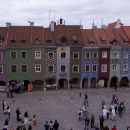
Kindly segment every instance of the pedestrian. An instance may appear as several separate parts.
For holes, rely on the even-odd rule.
[[[58,130],[59,126],[59,124],[56,119],[53,125],[53,129],[56,130]]]
[[[119,117],[121,118],[122,117],[123,107],[122,108],[121,103],[118,108]]]
[[[83,111],[80,109],[78,112],[79,117],[79,121],[83,120],[82,119]]]
[[[33,115],[33,119],[32,119],[34,127],[35,125],[36,127],[37,120],[36,119],[36,115]]]
[[[117,130],[116,125],[114,125],[114,127],[110,130]]]
[[[79,92],[79,96],[81,99],[82,95],[82,92]]]
[[[17,121],[21,121],[22,119],[20,117],[21,113],[18,107],[16,110]]]
[[[7,108],[8,120],[10,119],[10,113],[11,109],[10,111],[10,106],[7,107]]]
[[[32,130],[32,122],[30,118],[28,125],[28,130]]]
[[[6,102],[4,99],[2,103],[3,111],[5,110]]]
[[[85,124],[88,128],[90,120],[89,117],[86,117],[85,120]]]
[[[94,128],[95,118],[93,114],[92,113],[91,120],[91,128]]]
[[[85,92],[85,102],[88,107],[88,96]]]
[[[104,128],[104,120],[103,116],[101,116],[99,117],[100,125],[100,129],[103,130]]]
[[[45,130],[49,130],[49,125],[47,120],[46,123],[44,125]]]
[[[50,120],[49,125],[50,130],[53,130],[53,122],[51,121]]]
[[[29,120],[28,112],[26,111],[24,114],[24,123],[25,125],[28,124]]]
[[[106,126],[105,125],[104,130],[109,130],[109,128],[110,127]]]

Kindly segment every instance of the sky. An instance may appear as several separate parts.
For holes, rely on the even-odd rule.
[[[32,21],[37,26],[42,26],[46,27],[49,26],[50,21],[56,21],[62,18],[64,19],[66,24],[68,24],[73,25],[71,24],[77,25],[81,24],[85,28],[91,28],[93,23],[99,27],[103,24],[106,25],[112,22],[114,22],[118,20],[116,19],[121,19],[122,23],[124,23],[124,25],[130,25],[130,0],[0,0],[0,26],[5,26],[6,21],[7,22],[11,22],[12,25],[17,25],[24,26],[29,25],[28,21]]]

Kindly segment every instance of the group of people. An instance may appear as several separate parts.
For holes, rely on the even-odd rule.
[[[59,124],[57,120],[55,120],[53,124],[53,121],[48,122],[47,120],[44,125],[45,130],[58,130],[59,126]]]
[[[16,110],[16,120],[19,122],[21,122],[16,129],[17,130],[32,130],[32,126],[36,126],[37,122],[36,115],[32,115],[34,116],[31,118],[29,116],[29,112],[25,111],[26,112],[22,115],[20,110],[18,107]],[[4,115],[7,115],[6,119],[4,123],[3,130],[13,130],[9,128],[8,129],[9,122],[11,118],[10,113],[11,111],[10,106],[7,106],[7,103],[4,99],[2,103],[3,111]]]
[[[103,99],[102,104],[102,113],[99,117],[99,121],[98,119],[97,121],[94,114],[91,114],[91,116],[89,116],[90,114],[88,110],[89,105],[88,104],[88,96],[85,92],[84,97],[83,106],[80,110],[79,108],[78,115],[79,122],[80,121],[84,121],[85,123],[85,125],[84,130],[89,130],[90,128],[94,128],[96,130],[110,130],[108,126],[106,125],[105,127],[104,122],[107,118],[108,120],[110,115],[111,115],[111,120],[113,120],[114,122],[115,118],[115,114],[118,109],[118,113],[119,112],[120,106],[124,108],[122,109],[125,110],[125,102],[121,102],[119,106],[118,105],[118,97],[115,95],[113,95],[111,105],[110,110],[108,110],[106,103]],[[117,129],[115,124],[111,130],[117,130]],[[80,91],[79,96],[82,97],[82,93]]]

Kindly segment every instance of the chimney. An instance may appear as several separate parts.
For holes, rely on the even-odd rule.
[[[50,27],[51,32],[54,32],[55,30],[56,22],[52,21],[51,20]]]
[[[30,26],[34,26],[34,22],[28,21]]]
[[[10,22],[6,22],[6,27],[10,27],[11,25],[11,23]]]
[[[63,19],[61,17],[60,19],[60,23],[62,26],[63,22]]]

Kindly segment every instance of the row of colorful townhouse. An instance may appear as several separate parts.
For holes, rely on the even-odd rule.
[[[10,82],[23,82],[27,85],[30,81],[34,86],[43,86],[61,88],[71,88],[79,87],[77,88],[101,87],[113,87],[117,85],[122,86],[129,86],[130,76],[130,26],[124,26],[117,22],[110,24],[104,28],[98,28],[94,27],[91,29],[84,29],[79,25],[66,25],[61,21],[59,25],[52,21],[49,27],[45,28],[41,26],[13,26],[9,24],[5,27],[0,27],[0,85],[6,84]]]

